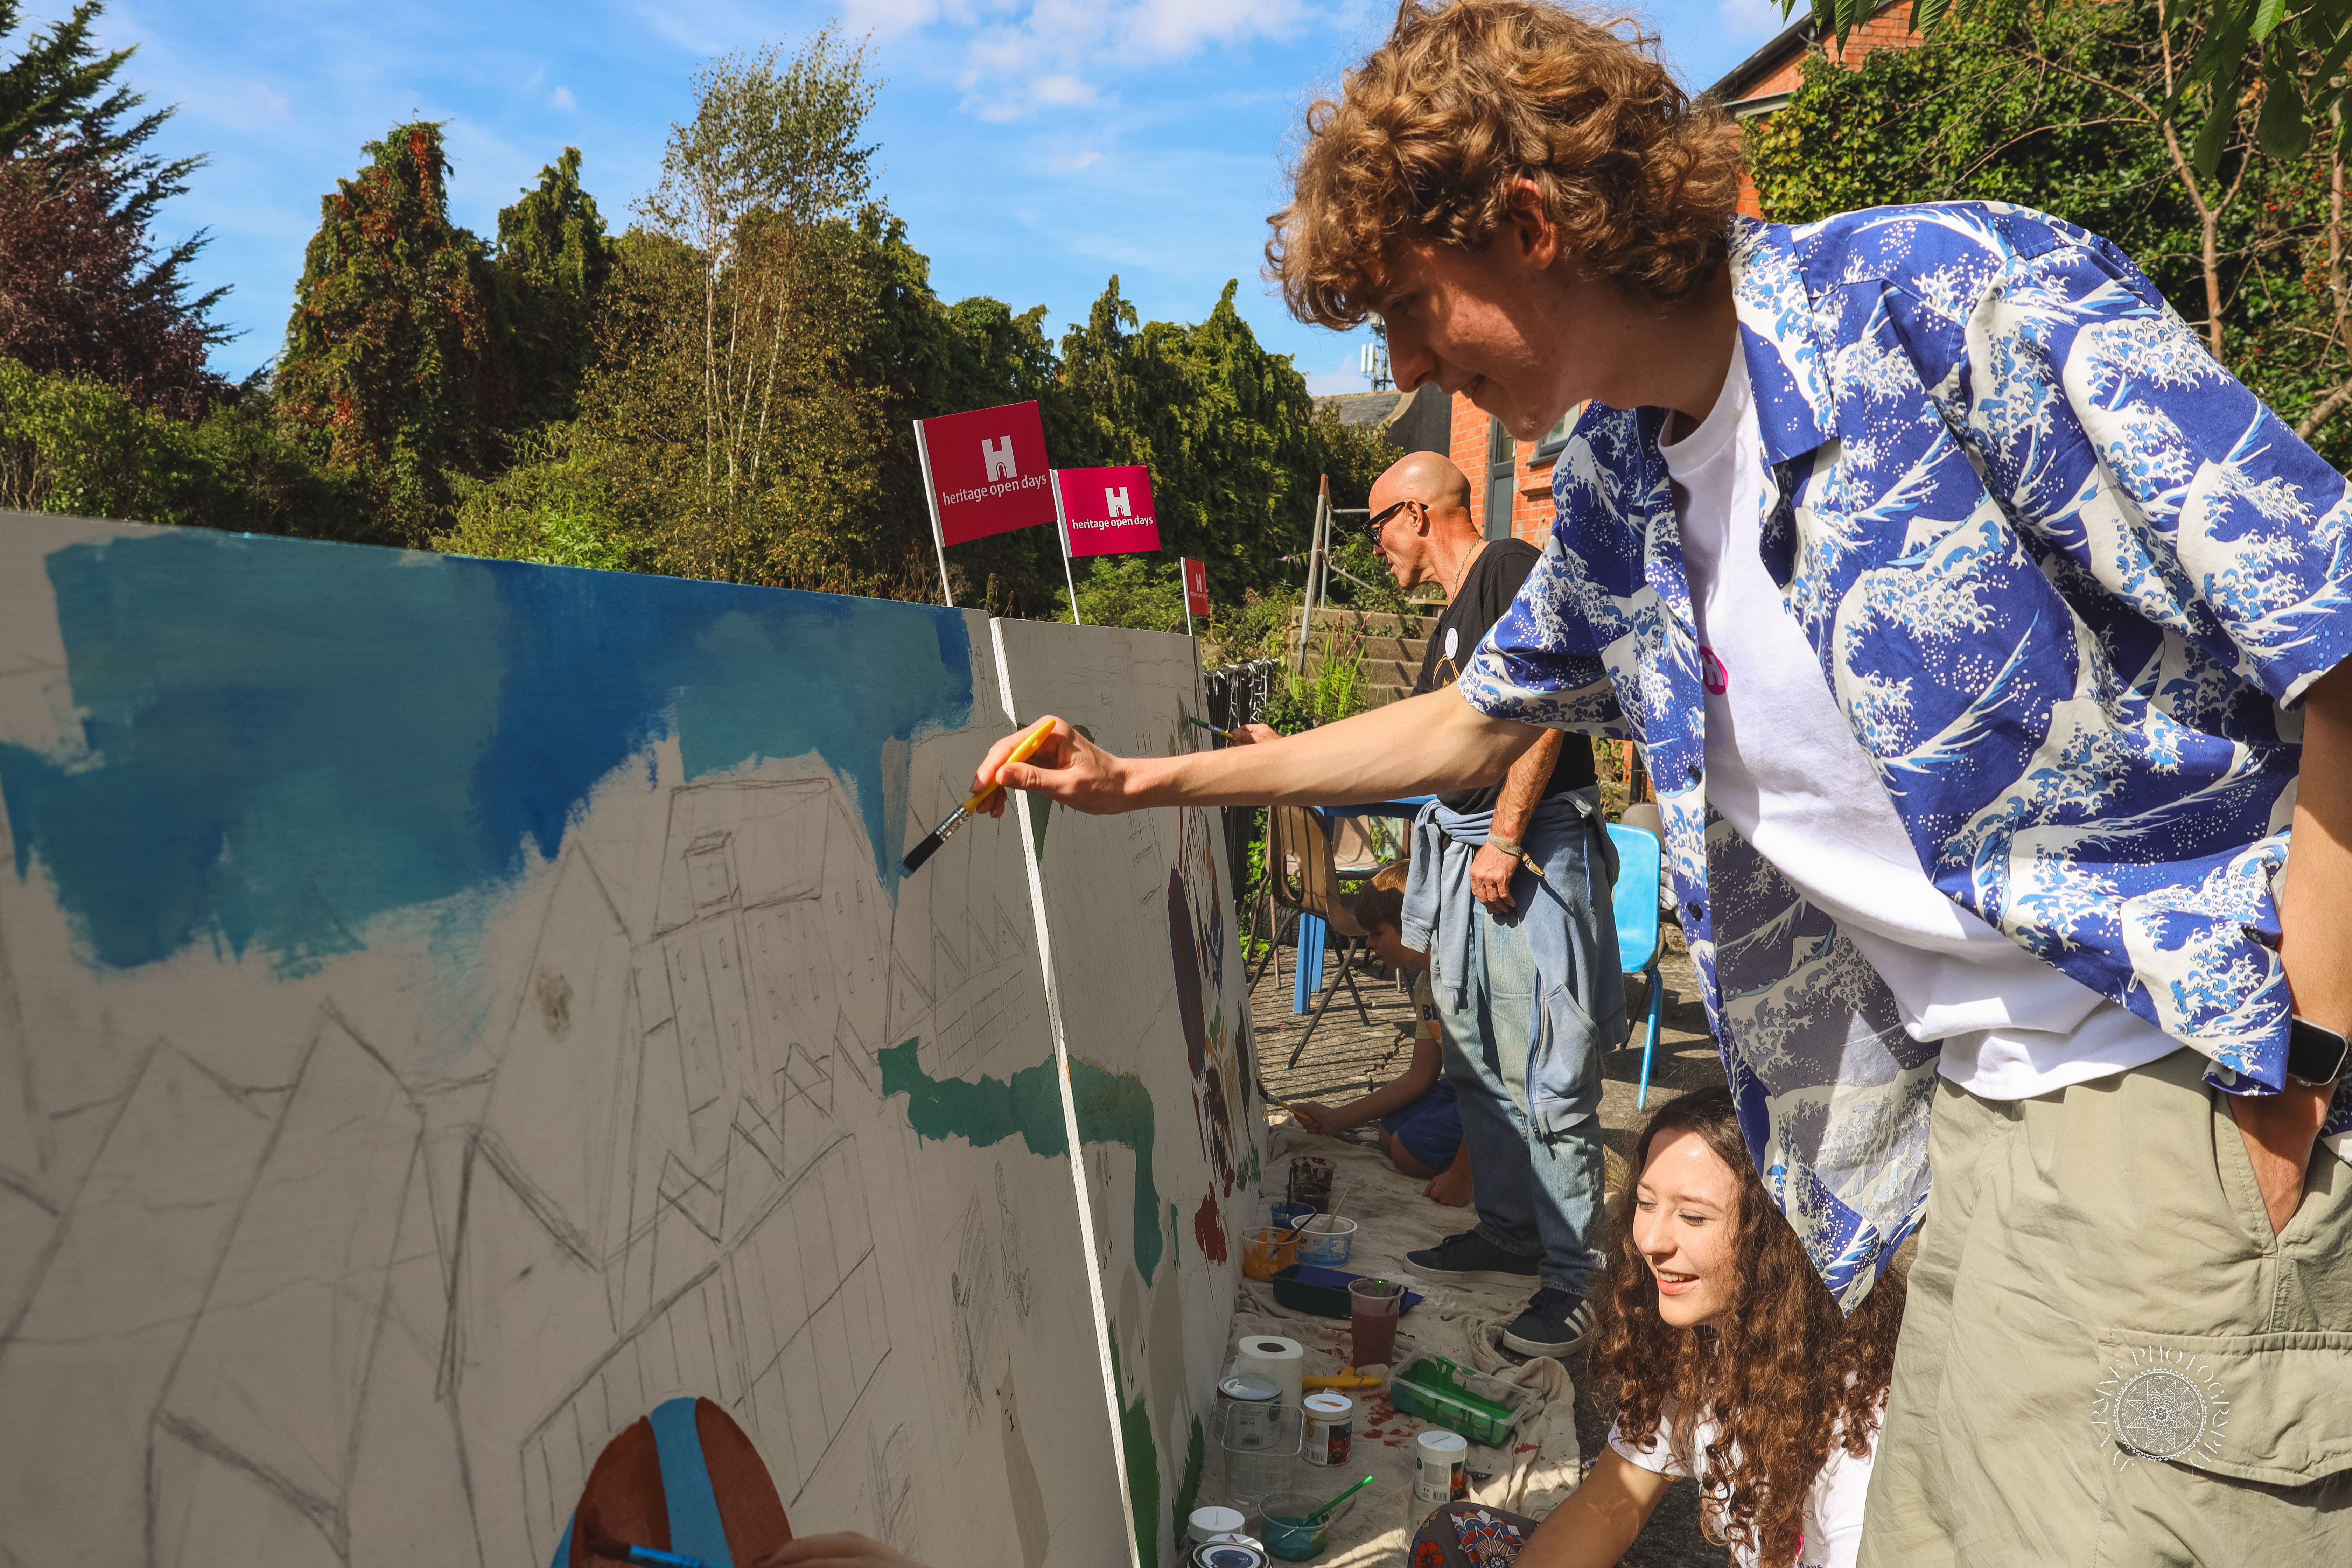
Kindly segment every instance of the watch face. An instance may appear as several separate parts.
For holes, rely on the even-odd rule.
[[[2342,1076],[2347,1057],[2352,1051],[2344,1034],[2297,1017],[2292,1021],[2285,1069],[2287,1076],[2304,1083],[2315,1085],[2334,1082]]]

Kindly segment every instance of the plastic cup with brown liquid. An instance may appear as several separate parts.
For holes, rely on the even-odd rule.
[[[1403,1284],[1384,1279],[1359,1279],[1349,1282],[1353,1363],[1358,1367],[1390,1364],[1394,1353],[1394,1344],[1405,1291]]]

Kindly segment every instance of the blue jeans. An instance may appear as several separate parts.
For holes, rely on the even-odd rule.
[[[1507,1251],[1538,1260],[1539,1283],[1588,1298],[1599,1291],[1604,1263],[1601,1229],[1604,1165],[1600,1118],[1600,1040],[1550,1041],[1555,1077],[1562,1064],[1573,1068],[1574,1104],[1584,1112],[1568,1129],[1547,1135],[1534,1131],[1528,1114],[1528,1068],[1536,1031],[1537,968],[1528,939],[1515,921],[1499,921],[1473,900],[1470,961],[1462,1010],[1440,1015],[1446,1077],[1454,1084],[1473,1173],[1478,1236]]]

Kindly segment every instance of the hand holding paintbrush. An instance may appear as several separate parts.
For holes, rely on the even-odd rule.
[[[1133,809],[1138,803],[1131,795],[1128,775],[1139,760],[1112,757],[1060,719],[1048,717],[1032,729],[998,740],[974,773],[971,811],[1000,817],[1009,801],[1009,790],[1035,790],[1088,815],[1107,815]]]
[[[989,781],[902,858],[902,873],[910,875],[923,865],[983,803],[995,802],[990,816],[1001,816],[1003,794],[995,769],[984,769],[990,775]],[[1005,765],[1022,763],[1037,752],[1058,721],[1048,717],[1022,736],[1005,760]]]

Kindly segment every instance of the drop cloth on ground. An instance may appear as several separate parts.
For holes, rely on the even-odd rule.
[[[1279,1196],[1292,1158],[1310,1154],[1331,1160],[1336,1191],[1345,1188],[1343,1215],[1359,1221],[1349,1272],[1402,1279],[1425,1297],[1401,1322],[1396,1355],[1399,1367],[1423,1354],[1450,1357],[1460,1364],[1514,1377],[1536,1389],[1545,1401],[1520,1421],[1507,1451],[1473,1444],[1469,1456],[1475,1498],[1539,1518],[1573,1489],[1580,1471],[1570,1374],[1549,1357],[1526,1362],[1499,1351],[1499,1330],[1521,1311],[1535,1284],[1511,1289],[1419,1280],[1403,1257],[1475,1224],[1474,1210],[1445,1207],[1421,1195],[1422,1182],[1400,1174],[1376,1150],[1307,1133],[1286,1118],[1275,1126],[1257,1215]],[[1433,1506],[1412,1497],[1415,1437],[1433,1425],[1394,1411],[1383,1389],[1348,1392],[1357,1402],[1353,1454],[1346,1469],[1297,1465],[1300,1492],[1328,1496],[1368,1473],[1377,1478],[1330,1531],[1329,1546],[1315,1562],[1339,1568],[1402,1563],[1412,1531]],[[1334,1374],[1350,1361],[1349,1323],[1281,1307],[1268,1284],[1244,1279],[1228,1342],[1228,1368],[1244,1336],[1272,1334],[1297,1340],[1305,1349],[1307,1375]],[[1224,1501],[1221,1457],[1214,1454],[1202,1492],[1202,1502]]]

